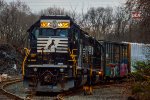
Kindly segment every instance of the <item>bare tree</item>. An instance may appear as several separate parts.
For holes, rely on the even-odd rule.
[[[1,29],[1,39],[5,41],[4,42],[10,43],[10,44],[18,46],[18,47],[23,46],[25,40],[27,36],[26,32],[30,25],[35,21],[36,17],[35,15],[31,13],[29,8],[26,4],[19,1],[15,2],[12,2],[6,5],[1,12],[0,19],[0,25],[3,27],[0,27]]]
[[[122,7],[118,7],[115,12],[113,18],[113,26],[110,37],[108,36],[109,39],[115,41],[129,41],[129,37],[131,37],[127,34],[128,32],[128,27],[131,23],[130,22],[130,15],[129,15],[127,11],[126,13],[126,9]],[[113,34],[113,39],[112,37]]]
[[[2,15],[2,11],[5,9],[6,3],[2,0],[0,0],[0,15]],[[2,42],[1,38],[2,40],[3,30],[2,20],[0,16],[0,39]]]
[[[65,15],[67,13],[64,9],[58,8],[54,6],[55,7],[50,7],[46,9],[40,11],[40,15],[48,15],[46,16],[51,15]]]
[[[83,25],[82,26],[93,36],[97,39],[104,39],[106,34],[110,33],[110,30],[112,26],[112,8],[107,8],[100,7],[96,8],[90,8],[86,14],[85,14],[83,19],[85,20],[82,21]]]
[[[54,6],[55,7],[50,7],[46,9],[40,11],[39,15],[43,15],[47,16],[52,15],[67,15],[71,17],[73,21],[79,22],[77,20],[78,17],[76,16],[78,15],[75,10],[69,11],[68,11],[63,8],[59,8]]]
[[[130,11],[134,11],[140,13],[141,13],[141,17],[140,20],[135,20],[134,23],[135,21],[134,28],[134,32],[137,31],[139,32],[139,35],[138,36],[135,34],[137,38],[137,42],[139,42],[150,43],[150,1],[148,0],[127,0],[126,7],[128,9],[130,9]]]

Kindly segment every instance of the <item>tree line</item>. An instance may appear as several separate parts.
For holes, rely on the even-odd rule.
[[[127,0],[127,1],[124,7],[118,7],[115,9],[108,7],[104,8],[104,7],[91,8],[86,12],[79,13],[76,11],[68,11],[62,8],[52,7],[47,8],[40,11],[37,14],[33,13],[28,5],[22,2],[18,1],[7,3],[3,0],[0,0],[0,43],[8,43],[13,45],[17,47],[24,47],[25,41],[26,41],[28,36],[27,29],[42,15],[68,15],[72,17],[72,18],[80,27],[98,40],[118,41],[120,42],[122,41],[135,42],[150,43],[150,16],[150,11],[149,13],[150,5],[149,0]],[[132,10],[139,11],[139,9],[142,13],[142,18],[141,18],[137,20],[132,18],[131,12],[134,11]],[[137,4],[133,3],[133,1],[140,2]]]

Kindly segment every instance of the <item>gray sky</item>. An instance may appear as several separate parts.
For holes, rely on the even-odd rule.
[[[67,10],[73,11],[74,9],[77,12],[82,12],[83,9],[85,13],[87,10],[88,9],[91,7],[99,7],[99,6],[103,7],[107,7],[107,6],[115,8],[114,7],[120,6],[124,4],[126,0],[19,0],[26,3],[31,8],[32,12],[36,12],[35,13],[41,10],[42,9],[50,7],[55,7],[53,6],[63,8]],[[7,2],[16,1],[18,0],[5,0]]]

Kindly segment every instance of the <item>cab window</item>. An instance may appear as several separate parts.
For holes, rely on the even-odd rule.
[[[54,30],[52,29],[41,29],[40,37],[41,36],[54,36]]]
[[[68,35],[68,30],[66,29],[57,29],[56,32],[56,36],[65,37],[69,36]]]
[[[39,35],[39,29],[38,28],[34,28],[32,32],[31,33],[31,39],[37,39]]]

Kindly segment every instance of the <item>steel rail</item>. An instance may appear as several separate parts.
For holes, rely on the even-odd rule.
[[[2,82],[3,83],[0,83],[1,84],[0,87],[0,92],[1,90],[3,94],[12,99],[17,100],[24,100],[24,98],[10,92],[4,89],[6,88],[6,87],[12,84],[14,84],[18,82],[21,82],[22,80],[17,78],[15,79],[14,79]]]

